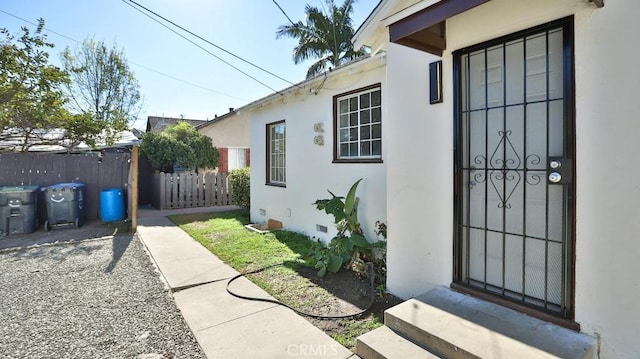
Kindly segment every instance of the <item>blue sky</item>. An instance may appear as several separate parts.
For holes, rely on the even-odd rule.
[[[59,65],[59,53],[68,46],[73,48],[79,44],[67,38],[82,42],[88,35],[109,44],[115,43],[125,51],[129,63],[141,86],[141,92],[144,97],[144,107],[134,127],[143,128],[148,115],[205,119],[226,113],[230,107],[239,107],[274,92],[272,90],[251,79],[163,27],[120,0],[0,0],[0,26],[18,34],[21,26],[36,27],[14,17],[18,17],[35,23],[38,18],[45,19],[45,28],[63,35],[48,32],[48,39],[56,45],[50,52],[52,62]],[[309,63],[294,65],[291,54],[296,42],[291,39],[275,39],[276,28],[289,22],[272,0],[135,0],[135,1],[229,51],[293,83],[304,80]],[[209,45],[199,42],[203,47],[274,89],[279,90],[290,86],[290,84],[258,70]],[[304,5],[323,6],[325,0],[276,0],[293,21],[304,20]],[[355,29],[362,23],[377,4],[379,0],[358,0],[354,6],[353,20]]]

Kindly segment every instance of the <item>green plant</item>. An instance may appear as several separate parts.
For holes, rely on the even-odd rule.
[[[189,169],[208,168],[215,168],[218,163],[218,159],[219,155],[210,138],[200,133],[192,126],[185,122],[180,122],[177,124],[169,127],[160,133],[152,132],[148,132],[144,134],[140,148],[140,154],[151,162],[152,166],[155,170],[167,171],[171,171],[174,165]]]
[[[361,274],[366,273],[366,266],[362,258],[364,253],[369,252],[371,245],[364,236],[357,215],[357,208],[359,200],[356,196],[357,187],[362,180],[362,178],[353,184],[348,192],[346,197],[340,197],[335,195],[330,191],[332,198],[315,200],[314,204],[318,210],[323,210],[334,217],[334,222],[338,231],[336,235],[330,242],[326,248],[318,249],[315,256],[316,260],[315,267],[319,270],[317,275],[321,277],[325,275],[327,271],[335,273],[342,267],[346,265],[356,272]]]
[[[250,168],[243,168],[239,169],[235,169],[230,172],[228,177],[232,195],[236,203],[237,204],[247,210],[251,209],[250,208]]]

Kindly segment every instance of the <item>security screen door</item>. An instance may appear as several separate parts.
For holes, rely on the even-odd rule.
[[[457,101],[456,152],[456,252],[457,258],[456,279],[459,284],[565,317],[570,316],[571,304],[572,271],[573,153],[572,22],[570,18],[462,50],[454,53]]]

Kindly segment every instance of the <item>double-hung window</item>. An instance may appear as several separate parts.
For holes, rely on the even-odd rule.
[[[283,121],[267,124],[266,128],[267,136],[267,184],[279,186],[286,186],[286,127],[284,119]]]
[[[381,125],[382,117],[381,88],[380,83],[340,95],[334,96],[334,124],[335,134],[334,162],[381,162],[382,154],[382,130]]]

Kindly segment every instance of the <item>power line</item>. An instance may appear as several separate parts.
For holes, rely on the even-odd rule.
[[[161,75],[186,84],[214,93],[227,97],[239,100],[246,101],[245,99],[241,98],[225,93],[190,82],[162,72],[153,69],[137,63],[131,62],[133,64],[147,70]]]
[[[299,86],[253,63],[227,50],[183,27],[136,2],[132,0],[121,0],[131,6],[129,2],[134,4],[145,11],[152,14],[157,17],[168,23],[216,48],[245,63],[283,81],[295,86]],[[236,67],[218,57],[218,56],[211,54],[214,56],[244,74],[255,80],[256,79],[250,76]],[[177,34],[179,34],[157,20],[145,14],[152,19]],[[196,45],[181,34],[180,36]],[[257,80],[256,80],[267,87],[266,85]],[[134,7],[137,11],[141,10]],[[278,92],[278,91],[272,89],[273,91]]]
[[[295,24],[291,19],[286,13],[276,0],[272,0],[275,5],[279,8],[282,13],[289,21],[294,27],[295,25]]]
[[[7,15],[15,18],[35,26],[39,25],[35,23],[18,16],[8,12],[1,9],[0,8],[0,12],[1,12]],[[59,36],[67,39],[74,42],[79,43],[79,41],[60,33],[56,32],[45,27],[42,28],[48,32],[55,34]]]
[[[218,56],[192,40],[181,34],[167,25],[161,22],[157,19],[146,13],[143,10],[136,7],[132,4],[125,0],[121,0],[126,4],[130,6],[137,11],[151,19],[187,41],[224,63],[257,82],[271,90],[282,95],[281,93],[252,76],[233,65],[227,61],[223,59]]]
[[[131,64],[142,68],[160,75],[174,80],[180,82],[214,93],[227,97],[245,101],[247,100],[225,93],[200,85],[179,78],[163,72],[156,70],[135,62],[130,61]],[[81,42],[68,36],[45,27],[43,29],[48,32],[56,35],[76,43],[80,44]],[[36,26],[38,26],[38,24],[23,18],[16,15],[0,9],[0,12],[29,24]]]

